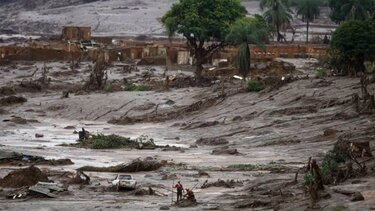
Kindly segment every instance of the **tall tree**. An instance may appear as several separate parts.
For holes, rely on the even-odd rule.
[[[200,80],[203,68],[203,64],[206,63],[211,56],[220,49],[226,45],[225,38],[229,31],[231,25],[238,19],[244,17],[247,12],[245,8],[241,5],[240,0],[180,0],[179,2],[175,3],[169,11],[162,17],[162,22],[170,36],[172,36],[176,33],[183,35],[186,39],[195,59],[196,65],[196,70],[195,74],[197,79]]]
[[[356,20],[353,20],[342,23],[336,30],[333,34],[331,42],[330,47],[332,58],[331,62],[334,68],[344,74],[356,75],[357,72],[364,72],[365,70],[364,61],[373,61],[375,54],[375,20],[360,21]]]
[[[308,43],[309,39],[309,30],[310,22],[313,22],[320,14],[320,8],[319,8],[321,3],[320,0],[301,0],[298,2],[297,9],[297,15],[299,15],[302,17],[302,21],[305,22],[306,22],[306,43]]]
[[[239,49],[235,58],[235,65],[245,81],[250,71],[250,49],[249,44],[256,44],[262,46],[268,39],[271,30],[268,25],[262,17],[257,15],[253,18],[245,18],[237,20],[231,28],[230,32],[226,38],[228,42],[234,45],[239,46]]]
[[[267,9],[263,14],[264,18],[266,19],[268,23],[273,25],[276,29],[277,36],[277,40],[278,42],[282,41],[285,37],[280,33],[281,29],[285,28],[290,25],[290,23],[292,19],[292,10],[290,9],[290,5],[289,0],[261,0],[260,5],[261,10]]]
[[[346,20],[365,20],[369,18],[373,13],[375,8],[375,4],[374,0],[352,0],[347,3],[343,5],[341,9],[346,16]]]
[[[329,7],[331,8],[331,12],[330,16],[331,20],[337,23],[339,23],[346,20],[364,20],[368,18],[373,14],[374,14],[375,8],[375,1],[373,0],[329,0]]]

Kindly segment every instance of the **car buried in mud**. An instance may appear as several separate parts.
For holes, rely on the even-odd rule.
[[[130,190],[134,190],[136,187],[137,181],[130,175],[124,175],[118,174],[112,182],[112,185],[118,190],[123,190],[121,189]]]

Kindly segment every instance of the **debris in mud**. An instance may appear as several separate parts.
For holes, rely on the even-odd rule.
[[[352,197],[351,200],[353,202],[357,201],[361,201],[365,200],[364,196],[359,192],[355,192]]]
[[[196,141],[196,144],[201,145],[208,145],[213,146],[220,145],[224,145],[229,143],[225,138],[221,137],[214,137],[210,138],[201,138]]]
[[[98,149],[117,149],[121,148],[140,149],[154,149],[157,147],[152,138],[150,138],[147,136],[143,135],[133,140],[129,138],[124,137],[112,134],[113,135],[96,134],[98,135],[92,135],[92,136],[85,139],[80,139],[74,144],[70,144],[67,146],[72,146],[85,148]]]
[[[226,99],[222,96],[213,96],[215,97],[207,98],[203,99],[186,106],[177,107],[171,111],[158,112],[157,109],[153,112],[132,117],[126,116],[126,115],[119,118],[114,118],[108,121],[108,123],[113,124],[118,124],[122,125],[133,124],[144,122],[161,122],[173,119],[180,118],[185,115],[204,109],[208,108]]]
[[[361,98],[357,93],[353,94],[352,98],[352,102],[354,106],[354,109],[360,114],[372,114],[375,109],[375,98],[374,94],[371,95],[368,90],[368,86],[371,82],[369,78],[368,77],[364,75],[365,76],[362,76],[360,81],[361,85],[361,90],[362,94]]]
[[[262,82],[267,88],[267,92],[280,89],[283,86],[296,80],[298,80],[298,78],[291,76],[282,76],[284,77],[278,76],[270,76],[263,78],[259,79],[259,81],[263,81]]]
[[[0,99],[0,106],[9,106],[15,104],[20,104],[28,101],[27,100],[27,99],[23,97],[11,96],[3,98]]]
[[[315,113],[318,111],[315,105],[310,105],[312,106],[306,106],[290,107],[282,109],[272,111],[270,114],[271,115],[279,116],[288,115],[299,115],[306,114]]]
[[[292,145],[301,143],[301,140],[295,139],[282,139],[280,140],[276,140],[263,143],[257,146],[258,147],[274,146],[281,145]]]
[[[75,164],[69,159],[59,159],[57,160],[53,159],[49,160],[42,157],[29,155],[13,152],[4,151],[0,150],[0,165],[11,165],[15,166],[32,165],[51,165],[55,166],[60,165],[68,165]]]
[[[67,126],[62,129],[73,130],[75,129],[75,126]]]
[[[18,85],[18,89],[21,89],[16,91],[18,91],[18,92],[22,91],[31,92],[38,92],[42,91],[42,86],[40,82],[32,80],[24,80]]]
[[[161,210],[169,210],[171,209],[167,206],[162,206],[158,209]]]
[[[201,187],[203,189],[211,187],[218,187],[231,188],[243,186],[243,182],[241,181],[229,180],[225,181],[225,180],[218,179],[217,181],[213,182],[208,182],[208,180],[207,179]]]
[[[173,180],[178,179],[178,176],[177,175],[173,173],[173,174],[166,173],[162,173],[161,181],[162,180]]]
[[[236,164],[230,165],[223,169],[221,170],[226,171],[269,171],[272,173],[273,173],[294,172],[299,168],[280,164],[279,164],[272,162],[271,162],[267,164]]]
[[[252,208],[263,207],[271,205],[271,200],[266,199],[260,200],[256,199],[254,200],[247,200],[239,202],[236,203],[235,208],[241,209],[246,208]]]
[[[150,187],[146,188],[142,187],[138,187],[134,192],[133,190],[133,194],[136,196],[152,195],[156,195],[154,190]]]
[[[42,134],[36,133],[35,136],[37,138],[41,138],[45,136]]]
[[[61,192],[66,191],[66,189],[58,186],[59,185],[55,183],[39,182],[37,184],[29,188],[30,193],[34,195],[36,194],[46,196],[52,198],[58,197],[54,194],[57,192]]]
[[[16,91],[14,87],[6,86],[2,87],[0,87],[0,95],[12,95],[16,94]]]
[[[198,170],[198,175],[197,173],[198,177],[208,177],[209,179],[210,175],[208,173],[202,170]]]
[[[153,171],[158,169],[165,165],[165,164],[153,158],[146,158],[142,160],[138,158],[129,163],[125,164],[121,164],[116,166],[106,167],[101,167],[85,166],[80,168],[79,170],[84,171],[109,172],[127,173],[130,172],[149,171]]]
[[[330,136],[335,135],[338,131],[334,129],[328,128],[324,130],[323,135],[324,136]]]
[[[222,148],[217,148],[212,151],[212,154],[215,155],[238,155],[239,153],[237,149],[233,148],[225,147],[220,147]]]
[[[16,117],[14,117],[11,119],[4,119],[3,122],[12,122],[18,124],[36,123],[40,123],[39,122],[38,120],[30,119],[23,119],[25,118],[14,116]]]
[[[181,147],[167,145],[165,146],[160,146],[162,152],[163,151],[174,151],[185,152],[186,149]]]
[[[327,87],[332,85],[333,83],[333,82],[325,80],[326,79],[322,79],[320,80],[319,80],[310,85],[306,86],[306,88],[310,88],[313,89]]]
[[[209,122],[194,122],[189,124],[182,128],[183,130],[192,129],[201,128],[214,126],[220,124],[218,121],[213,121]]]
[[[32,186],[38,183],[39,182],[48,182],[49,180],[46,174],[45,174],[38,168],[34,166],[30,166],[30,167],[13,171],[11,172],[6,176],[2,179],[0,181],[0,185],[1,187],[10,188],[18,188],[26,186]]]
[[[90,177],[81,171],[79,170],[77,170],[76,174],[71,177],[71,179],[67,182],[70,184],[82,184],[86,185],[90,184]]]
[[[198,205],[197,201],[194,199],[184,199],[180,200],[181,201],[175,203],[176,206],[179,207],[193,207]]]

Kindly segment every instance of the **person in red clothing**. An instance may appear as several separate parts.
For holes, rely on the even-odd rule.
[[[177,192],[177,202],[179,202],[182,198],[182,194],[184,189],[180,181],[178,181],[178,183],[173,187],[176,188]]]
[[[192,190],[188,189],[186,189],[186,192],[185,197],[187,197],[187,200],[195,201],[195,196]]]

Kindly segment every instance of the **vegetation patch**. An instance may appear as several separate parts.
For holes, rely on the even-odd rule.
[[[250,80],[247,85],[247,91],[250,92],[258,92],[264,89],[265,89],[265,85],[260,81],[256,80]]]
[[[331,183],[336,175],[338,174],[339,170],[339,166],[340,164],[345,162],[346,160],[346,154],[345,154],[335,146],[334,149],[330,150],[325,156],[322,162],[321,167],[322,174],[323,180],[325,184]]]
[[[327,76],[325,75],[327,75],[325,70],[322,68],[318,68],[317,67],[316,72],[315,74],[316,78],[322,78]]]
[[[117,149],[121,148],[138,149],[155,149],[156,147],[155,143],[154,143],[153,139],[143,135],[134,140],[133,140],[129,138],[120,136],[112,134],[113,135],[95,134],[97,135],[93,135],[86,139],[83,139],[77,140],[77,143],[68,145],[65,144],[64,146],[72,146],[85,148],[98,149]]]
[[[0,106],[7,106],[15,104],[20,104],[28,101],[27,100],[27,99],[23,97],[11,96],[3,98],[0,99]]]
[[[133,83],[129,83],[125,86],[124,91],[148,91],[151,89],[148,86],[144,85],[137,85]]]
[[[278,173],[283,172],[292,171],[291,167],[290,167],[275,163],[276,162],[271,162],[267,164],[235,164],[227,166],[225,170],[230,171],[269,171],[272,173]]]
[[[279,145],[290,145],[297,144],[301,142],[300,140],[296,140],[290,139],[292,140],[276,140],[263,143],[257,146],[258,147],[272,146]]]

